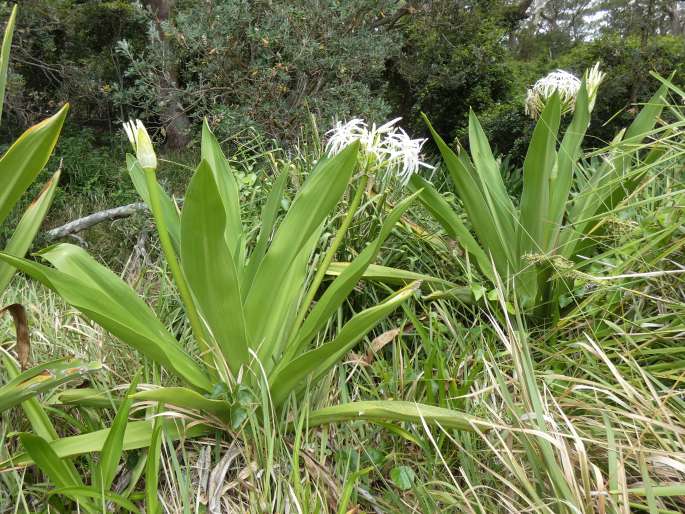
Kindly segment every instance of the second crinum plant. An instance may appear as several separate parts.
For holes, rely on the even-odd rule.
[[[182,301],[198,352],[194,355],[185,349],[129,285],[76,246],[62,243],[40,253],[54,268],[4,254],[1,258],[57,291],[67,302],[182,380],[182,387],[160,388],[136,394],[137,399],[161,401],[184,409],[201,411],[221,425],[243,418],[235,415],[237,391],[266,385],[276,408],[331,369],[366,333],[414,293],[413,284],[353,316],[330,341],[317,346],[317,338],[346,299],[413,198],[404,199],[387,217],[378,235],[339,276],[331,282],[315,303],[310,302],[321,281],[312,279],[312,259],[329,216],[334,213],[350,184],[357,168],[359,143],[353,143],[336,155],[320,161],[293,200],[284,217],[279,220],[282,197],[288,176],[286,171],[276,178],[262,213],[260,230],[256,240],[250,240],[241,220],[238,185],[228,162],[206,124],[202,134],[202,160],[190,182],[181,213],[156,180],[156,158],[144,126],[132,124],[127,128],[138,157],[128,156],[129,172],[139,192],[152,210],[165,257]]]
[[[466,227],[457,213],[427,180],[415,175],[409,184],[415,189],[422,189],[419,198],[451,237],[460,243],[485,276],[496,286],[501,278],[525,309],[546,316],[557,308],[559,295],[571,286],[565,279],[554,280],[555,272],[573,264],[601,235],[602,218],[635,190],[662,150],[643,142],[649,137],[664,106],[665,86],[661,87],[626,130],[620,134],[604,152],[602,164],[587,182],[574,189],[574,178],[582,153],[582,143],[588,127],[601,75],[596,66],[587,73],[585,78],[569,88],[577,87],[571,99],[550,87],[528,92],[536,101],[531,113],[539,116],[523,165],[523,193],[517,206],[508,195],[500,171],[485,134],[473,112],[469,119],[469,136],[470,156],[462,149],[455,153],[433,129],[429,126],[473,231]],[[562,138],[558,133],[564,110],[574,113]]]

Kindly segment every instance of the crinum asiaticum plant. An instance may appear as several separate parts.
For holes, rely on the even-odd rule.
[[[352,317],[330,341],[317,346],[317,338],[346,299],[414,197],[403,200],[387,216],[378,235],[323,292],[319,291],[325,272],[357,208],[361,184],[355,184],[355,170],[366,176],[366,171],[359,166],[359,142],[352,142],[334,155],[321,160],[304,183],[281,220],[279,214],[288,171],[277,177],[262,213],[260,230],[256,240],[250,240],[241,219],[238,184],[228,163],[206,122],[202,130],[201,159],[189,185],[181,213],[172,199],[160,188],[156,178],[157,160],[149,136],[140,122],[125,126],[137,154],[127,156],[128,169],[135,186],[152,211],[167,264],[180,296],[197,349],[196,355],[185,349],[132,289],[116,275],[89,256],[85,250],[70,244],[58,244],[39,253],[55,267],[4,254],[1,258],[50,287],[82,313],[178,377],[183,387],[160,388],[136,393],[136,399],[158,401],[211,415],[219,423],[232,423],[236,396],[244,397],[245,387],[254,390],[266,383],[274,405],[278,408],[292,395],[325,374],[370,330],[411,295],[417,286],[413,283]],[[314,273],[312,257],[319,246],[324,226],[351,185],[357,189],[334,239]]]
[[[582,142],[588,127],[599,84],[603,77],[597,66],[587,72],[582,80],[554,76],[531,90],[528,96],[529,112],[539,115],[523,165],[523,193],[517,206],[508,195],[496,160],[476,115],[472,111],[469,118],[469,137],[470,155],[461,148],[455,153],[427,122],[470,224],[468,229],[457,213],[428,181],[417,175],[412,176],[409,187],[422,190],[418,197],[448,234],[462,245],[487,279],[497,285],[499,277],[526,310],[535,310],[543,316],[557,308],[559,294],[571,286],[564,280],[550,280],[560,265],[572,264],[600,232],[601,218],[636,189],[649,168],[648,164],[660,155],[661,149],[643,143],[653,130],[664,105],[665,86],[661,87],[626,130],[622,132],[606,150],[603,163],[587,182],[578,186],[573,197],[574,177],[582,152]],[[564,111],[572,112],[573,116],[562,137],[558,132]],[[563,91],[555,89],[563,81]]]
[[[6,221],[8,216],[45,166],[57,141],[68,110],[67,104],[53,116],[31,127],[22,134],[0,158],[0,224]],[[19,365],[9,353],[0,348],[0,358],[10,378],[9,382],[0,387],[0,412],[29,399],[40,393],[97,368],[97,364],[86,364],[74,359],[60,359],[43,364],[20,373]],[[4,251],[12,256],[23,257],[33,241],[53,200],[60,174],[58,169],[50,179],[41,192],[25,210],[6,244]],[[17,10],[15,5],[7,23],[0,53],[0,118],[2,114],[9,62],[9,57]],[[28,330],[26,326],[26,313],[21,305],[15,303],[0,310],[0,314],[7,312],[12,313],[17,331],[17,347],[21,365],[25,367],[28,356]],[[3,262],[0,266],[0,292],[5,290],[15,272],[15,267]]]

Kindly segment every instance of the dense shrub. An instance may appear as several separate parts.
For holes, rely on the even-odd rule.
[[[607,75],[606,79],[600,91],[590,132],[595,137],[604,141],[611,140],[616,132],[630,123],[640,109],[636,104],[647,101],[653,92],[656,81],[649,73],[654,70],[666,77],[672,72],[676,71],[675,82],[682,83],[685,66],[685,48],[682,37],[668,36],[659,36],[644,40],[637,36],[624,37],[614,34],[609,34],[594,41],[576,46],[560,60],[560,64],[570,70],[576,71],[581,70],[599,61]],[[597,140],[594,145],[601,144]]]
[[[56,106],[66,101],[71,101],[70,123],[84,123],[96,128],[110,130],[123,113],[115,106],[111,94],[113,88],[124,80],[120,58],[113,50],[115,43],[124,38],[136,40],[145,33],[146,17],[136,3],[124,0],[78,2],[73,0],[57,0],[49,2],[38,0],[23,0],[19,11],[12,55],[10,81],[5,111],[9,117],[9,124],[3,124],[16,134],[16,127],[22,128],[45,116],[46,112],[53,112]],[[5,3],[0,9],[2,19],[7,17],[10,6]]]
[[[120,53],[130,58],[128,73],[134,80],[134,85],[123,92],[121,100],[159,118],[164,118],[164,107],[158,100],[170,92],[161,90],[158,76],[173,73],[176,79],[177,97],[188,115],[197,122],[206,116],[221,138],[234,136],[250,126],[270,138],[291,141],[299,136],[301,127],[310,125],[311,114],[326,124],[336,117],[361,116],[380,121],[390,113],[391,107],[383,97],[385,61],[398,52],[396,34],[375,29],[374,22],[385,8],[390,9],[392,2],[380,2],[323,0],[312,9],[312,3],[304,0],[291,1],[249,2],[242,0],[220,0],[213,2],[177,2],[171,19],[160,24],[160,30],[151,30],[146,46],[120,44]],[[170,72],[166,61],[170,50],[178,67]]]
[[[391,69],[391,96],[401,114],[412,120],[417,120],[419,112],[426,112],[438,131],[451,137],[459,135],[459,129],[465,126],[470,107],[480,113],[509,100],[521,85],[517,80],[514,66],[506,46],[510,25],[505,2],[497,0],[479,0],[467,3],[459,3],[449,0],[438,0],[424,5],[404,21],[401,28],[403,39],[403,52],[393,62]]]

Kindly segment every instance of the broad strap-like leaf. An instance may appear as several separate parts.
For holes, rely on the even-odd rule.
[[[324,225],[322,224],[305,245],[291,267],[291,271],[280,290],[274,291],[272,299],[272,309],[269,314],[274,319],[283,321],[278,323],[270,322],[262,337],[264,341],[268,341],[270,345],[256,348],[261,361],[261,367],[268,373],[283,360],[283,352],[293,331],[293,325],[296,319],[300,303],[304,294],[304,287],[308,274],[313,269],[308,266],[313,252],[319,242]],[[253,367],[253,378],[258,382],[262,380],[261,371]]]
[[[237,374],[240,367],[248,364],[250,360],[240,285],[240,278],[235,259],[235,253],[229,247],[225,238],[227,223],[223,202],[213,173],[204,159],[193,176],[186,195],[181,220],[181,265],[200,312],[209,329],[211,335],[233,373]]]
[[[36,235],[54,198],[55,193],[61,172],[58,170],[47,183],[39,195],[29,206],[24,213],[8,242],[4,251],[9,254],[19,257],[23,257],[30,247],[32,242]],[[5,263],[0,263],[0,291],[3,291],[9,283],[16,270],[11,266]]]
[[[550,251],[554,250],[559,232],[567,206],[570,190],[573,183],[574,172],[581,150],[582,142],[590,122],[589,102],[585,79],[584,78],[577,95],[573,117],[564,134],[557,157],[557,165],[553,169],[549,182],[549,218],[550,222],[546,227],[545,250]]]
[[[558,94],[554,94],[547,103],[535,127],[524,163],[523,172],[523,188],[520,209],[520,224],[517,228],[519,235],[519,257],[532,253],[542,253],[546,249],[544,240],[545,232],[551,222],[549,213],[550,197],[549,186],[556,160],[556,141],[561,115],[560,100]]]
[[[346,323],[333,341],[303,354],[287,363],[269,378],[270,391],[274,405],[279,406],[285,401],[291,392],[296,392],[305,386],[308,377],[315,381],[328,371],[365,336],[367,332],[414,294],[419,284],[414,283],[393,294],[381,303],[359,313]]]
[[[445,287],[457,287],[457,284],[441,278],[408,270],[374,264],[370,264],[366,268],[360,278],[365,280],[378,282],[390,285],[398,285],[403,286],[415,281],[419,281],[423,283],[431,283]],[[332,262],[326,273],[327,275],[337,277],[346,271],[352,264],[348,262]]]
[[[494,278],[491,261],[454,210],[432,184],[422,177],[416,174],[411,177],[409,184],[410,190],[419,191],[419,199],[427,210],[432,214],[435,219],[443,228],[449,237],[459,242],[464,249],[474,258],[483,274],[494,282]]]
[[[513,242],[515,212],[513,204],[507,192],[497,163],[495,159],[484,131],[475,113],[471,110],[469,114],[469,145],[471,152],[472,162],[475,168],[475,176],[480,184],[481,190],[490,210],[496,227],[504,244],[509,244]]]
[[[363,401],[347,403],[323,408],[309,413],[307,420],[310,427],[333,423],[363,420],[384,424],[393,421],[407,422],[417,424],[439,425],[444,428],[468,431],[475,431],[476,427],[481,432],[487,432],[491,427],[490,423],[482,419],[454,410],[428,405],[405,401],[393,400],[379,400],[377,401]]]
[[[57,487],[82,487],[84,484],[75,468],[67,458],[58,456],[53,449],[49,442],[36,435],[27,433],[22,433],[19,437],[24,448],[34,462]]]
[[[139,392],[134,394],[132,398],[137,401],[153,401],[177,407],[184,410],[195,411],[213,416],[225,423],[230,422],[231,408],[230,404],[224,400],[210,399],[190,389],[179,387],[160,387]]]
[[[15,376],[7,383],[0,387],[0,413],[39,394],[50,390],[64,383],[80,378],[101,368],[101,363],[87,363],[79,360],[63,358],[33,367]]]
[[[68,244],[59,244],[43,251],[41,255],[53,264],[57,269],[31,261],[0,253],[0,260],[7,262],[57,292],[64,300],[117,337],[178,376],[194,387],[209,391],[211,387],[210,379],[204,369],[186,353],[178,342],[167,330],[141,298],[120,278],[92,258],[81,248]]]
[[[311,242],[312,237],[321,227],[324,221],[333,211],[347,187],[356,166],[359,145],[356,141],[334,157],[323,162],[313,171],[292,203],[259,267],[252,286],[246,298],[245,307],[249,339],[252,345],[260,349],[259,354],[262,361],[268,361],[277,343],[266,338],[265,334],[272,333],[285,322],[283,316],[272,316],[273,311],[282,306],[274,305],[275,293],[285,286],[291,274],[296,271],[292,265],[299,266],[298,258]],[[302,284],[291,284],[295,288],[300,289]]]
[[[276,222],[286,184],[289,176],[287,169],[280,173],[273,185],[264,208],[262,210],[260,221],[260,229],[258,238],[253,250],[249,256],[249,260],[245,268],[242,284],[242,290],[244,297],[250,289],[252,285],[254,277],[261,263],[264,256]]]
[[[131,396],[135,391],[137,387],[139,374],[136,374],[130,384],[127,395],[121,403],[119,407],[103,447],[100,459],[94,469],[92,482],[97,491],[109,491],[115,477],[122,454],[125,431],[128,421],[129,412],[133,402]]]
[[[396,224],[409,207],[417,194],[416,193],[397,204],[384,221],[379,234],[377,238],[366,246],[359,254],[335,279],[327,288],[316,303],[302,325],[297,331],[293,340],[289,342],[289,348],[285,351],[289,358],[293,358],[305,348],[343,303],[356,285],[369,265],[375,260],[383,244],[392,231]]]
[[[162,213],[169,235],[175,248],[176,252],[180,252],[180,216],[175,202],[162,188],[158,186],[158,190]],[[127,154],[126,159],[128,172],[136,190],[143,201],[149,206],[150,200],[147,183],[143,169],[137,159],[132,154]]]
[[[438,134],[424,115],[424,119],[436,143],[456,189],[457,194],[461,200],[471,222],[472,227],[486,254],[491,255],[498,272],[505,277],[514,264],[513,248],[502,240],[498,231],[492,214],[489,209],[485,198],[466,162],[461,156],[457,156]],[[486,271],[492,266],[484,266],[482,257],[477,260],[482,267],[485,275],[493,276]],[[465,238],[461,244],[472,246]]]
[[[0,120],[2,116],[8,71],[12,41],[16,19],[17,9],[17,5],[14,6],[6,25],[0,53]]]
[[[68,110],[68,103],[51,117],[31,127],[20,136],[0,159],[0,223],[5,220],[7,216],[22,195],[34,181],[47,162],[57,141]]]
[[[516,284],[519,296],[524,305],[534,301],[538,287],[538,269],[526,259],[528,255],[544,253],[546,246],[546,239],[552,224],[549,211],[550,201],[550,181],[557,158],[556,142],[561,116],[561,105],[559,96],[556,92],[548,101],[535,127],[524,162],[523,173],[523,188],[520,205],[520,216],[517,228],[518,239]]]
[[[78,435],[58,439],[49,443],[56,455],[62,459],[101,451],[111,430],[107,428]],[[153,423],[148,420],[129,422],[126,427],[123,442],[123,451],[150,447],[153,429]],[[195,424],[186,427],[176,419],[165,420],[165,434],[173,440],[180,439],[191,439],[203,436],[214,430],[205,425]],[[33,463],[32,457],[26,453],[22,453],[0,463],[0,470],[4,470],[14,466],[25,466]]]
[[[98,409],[118,409],[122,402],[121,398],[107,391],[103,391],[90,387],[81,387],[62,390],[48,398],[46,402],[49,405],[75,406],[80,407]]]
[[[241,220],[239,192],[238,184],[226,158],[223,153],[219,144],[205,119],[202,130],[201,147],[201,158],[208,163],[214,177],[224,210],[226,222],[225,235],[227,243],[233,255],[237,269],[241,274],[244,264],[244,242],[243,229]]]

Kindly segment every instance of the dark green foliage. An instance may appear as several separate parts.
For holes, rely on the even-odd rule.
[[[311,126],[311,114],[326,126],[336,117],[362,116],[382,121],[392,109],[383,96],[385,61],[398,52],[399,45],[395,34],[374,29],[374,22],[385,7],[391,9],[392,2],[345,1],[327,0],[313,3],[305,0],[292,1],[252,2],[241,0],[221,0],[213,2],[184,1],[176,4],[173,20],[161,24],[161,37],[170,45],[175,56],[176,85],[181,103],[196,123],[206,116],[220,137],[235,137],[249,127],[270,138],[291,142],[300,136],[302,127]],[[155,117],[164,125],[164,106],[159,104],[160,86],[157,78],[167,66],[159,34],[154,33],[144,48],[123,43],[118,52],[129,59],[128,75],[134,79],[134,86],[123,91],[122,102],[142,107],[145,115]]]
[[[480,113],[512,98],[512,93],[524,85],[517,81],[513,62],[506,46],[510,25],[508,3],[501,0],[478,0],[466,3],[459,3],[449,0],[438,0],[421,6],[402,22],[403,48],[401,56],[394,60],[390,71],[391,83],[391,94],[398,111],[408,119],[418,122],[418,114],[423,111],[429,116],[437,130],[452,137],[458,135],[458,130],[466,126],[467,115],[470,107]]]
[[[650,75],[651,70],[667,76],[676,71],[675,83],[682,84],[685,70],[685,44],[682,37],[670,36],[653,37],[645,41],[638,36],[623,37],[617,34],[609,34],[594,41],[576,47],[561,59],[561,65],[578,73],[599,60],[607,76],[599,92],[594,113],[590,134],[599,139],[594,146],[599,146],[600,142],[610,140],[619,128],[626,126],[632,121],[639,110],[639,104],[647,101],[653,92],[654,80]],[[600,120],[611,120],[607,123],[600,123]]]
[[[26,127],[65,101],[71,101],[70,123],[83,122],[100,129],[111,130],[122,115],[114,106],[112,92],[123,85],[122,62],[113,50],[116,41],[125,38],[140,40],[145,37],[146,17],[130,0],[94,1],[85,2],[70,0],[43,1],[39,0],[23,0],[19,10],[11,64],[11,77],[5,111],[9,114],[9,126]],[[10,9],[6,3],[0,10],[0,15],[4,20]],[[6,131],[8,124],[3,124]]]

